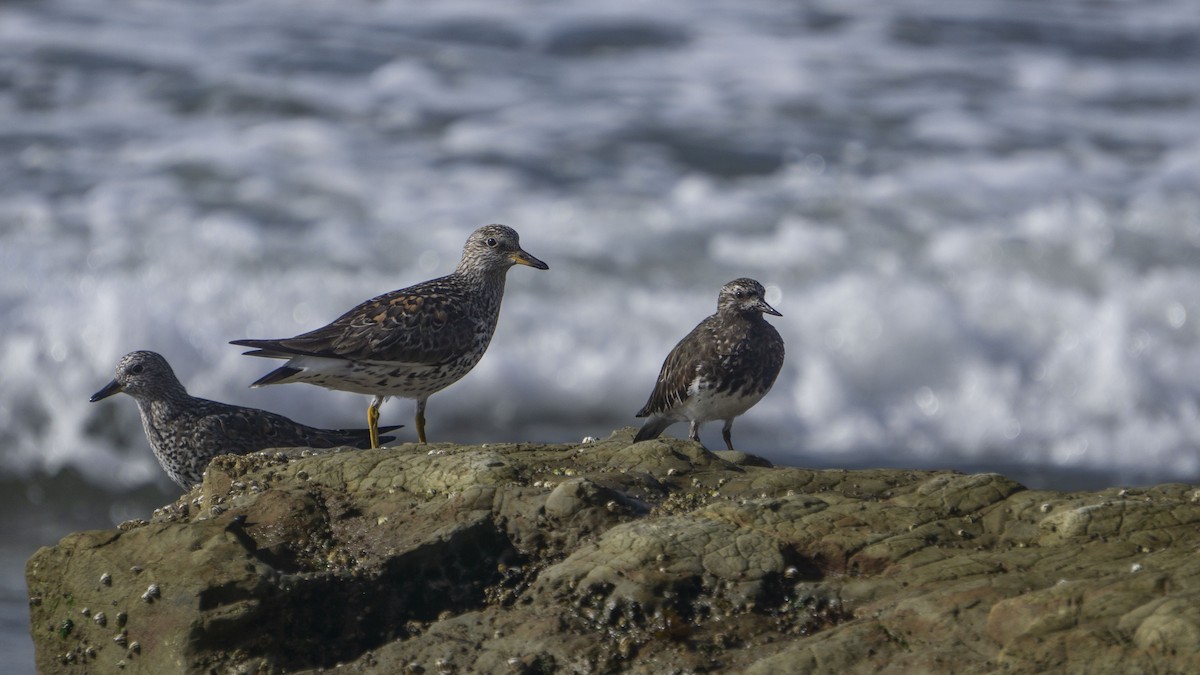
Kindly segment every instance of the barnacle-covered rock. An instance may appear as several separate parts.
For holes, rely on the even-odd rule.
[[[899,470],[842,471],[776,467],[747,453],[710,453],[691,441],[663,439],[633,444],[631,429],[582,444],[404,445],[373,450],[275,451],[214,459],[201,486],[143,520],[110,530],[75,533],[36,553],[26,565],[38,672],[117,673],[301,672],[374,673],[437,672],[872,672],[882,669],[913,672],[1197,672],[1200,663],[1200,508],[1194,487],[1178,485],[1072,494],[1028,490],[1001,475]]]

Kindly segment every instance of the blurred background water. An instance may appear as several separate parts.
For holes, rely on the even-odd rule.
[[[718,287],[736,276],[754,276],[768,287],[789,352],[775,391],[735,425],[737,446],[781,463],[819,467],[899,466],[1003,471],[1033,487],[1073,488],[1200,479],[1200,14],[1192,0],[779,1],[342,1],[39,0],[0,5],[0,528],[0,652],[30,663],[22,562],[69,531],[143,516],[179,494],[154,463],[129,398],[87,403],[128,350],[163,352],[193,395],[274,410],[318,426],[362,426],[367,398],[300,385],[248,390],[273,364],[243,357],[230,338],[287,336],[325,324],[362,299],[451,271],[469,231],[490,221],[512,225],[551,271],[512,270],[498,335],[474,373],[429,401],[429,435],[439,441],[569,441],[632,424],[671,345],[714,308]],[[408,423],[400,439],[411,440],[412,402],[394,399],[383,407],[383,423]],[[704,439],[720,448],[719,424]]]

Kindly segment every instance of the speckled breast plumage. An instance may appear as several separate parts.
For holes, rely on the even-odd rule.
[[[760,400],[772,387],[782,367],[784,352],[783,342],[777,330],[766,321],[714,315],[707,318],[679,343],[664,368],[662,380],[647,404],[639,414],[667,414],[678,419],[724,419],[742,414]]]
[[[206,468],[214,457],[224,454],[242,455],[269,448],[284,447],[329,448],[339,446],[365,447],[369,440],[366,429],[332,430],[310,427],[271,412],[252,408],[245,408],[188,396],[178,400],[139,400],[139,408],[145,433],[157,460],[173,481],[186,489],[201,482]]]

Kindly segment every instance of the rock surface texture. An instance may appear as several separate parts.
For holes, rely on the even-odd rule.
[[[893,470],[841,471],[774,467],[741,452],[710,453],[690,441],[662,439],[633,444],[631,429],[581,445],[398,446],[376,450],[284,451],[215,459],[202,485],[151,517],[113,530],[75,533],[33,555],[26,569],[39,673],[361,673],[982,672],[1200,672],[1200,489],[1183,485],[1086,493],[1033,492],[1000,475]]]

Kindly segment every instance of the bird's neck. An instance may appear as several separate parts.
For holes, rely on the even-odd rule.
[[[497,308],[503,295],[507,272],[505,268],[493,268],[481,269],[477,267],[465,266],[461,263],[455,274],[463,280],[476,292],[492,301]]]
[[[722,311],[718,311],[718,315],[727,322],[741,322],[750,324],[764,321],[761,313],[757,312],[743,312],[732,309]]]
[[[189,397],[186,392],[181,390],[158,396],[154,398],[138,398],[137,403],[143,418],[149,417],[155,419],[171,418],[179,414],[179,412],[186,409],[186,402]]]
[[[490,282],[501,281],[505,278],[509,268],[503,265],[489,264],[475,257],[464,256],[456,267],[455,274],[470,279],[486,280]]]

